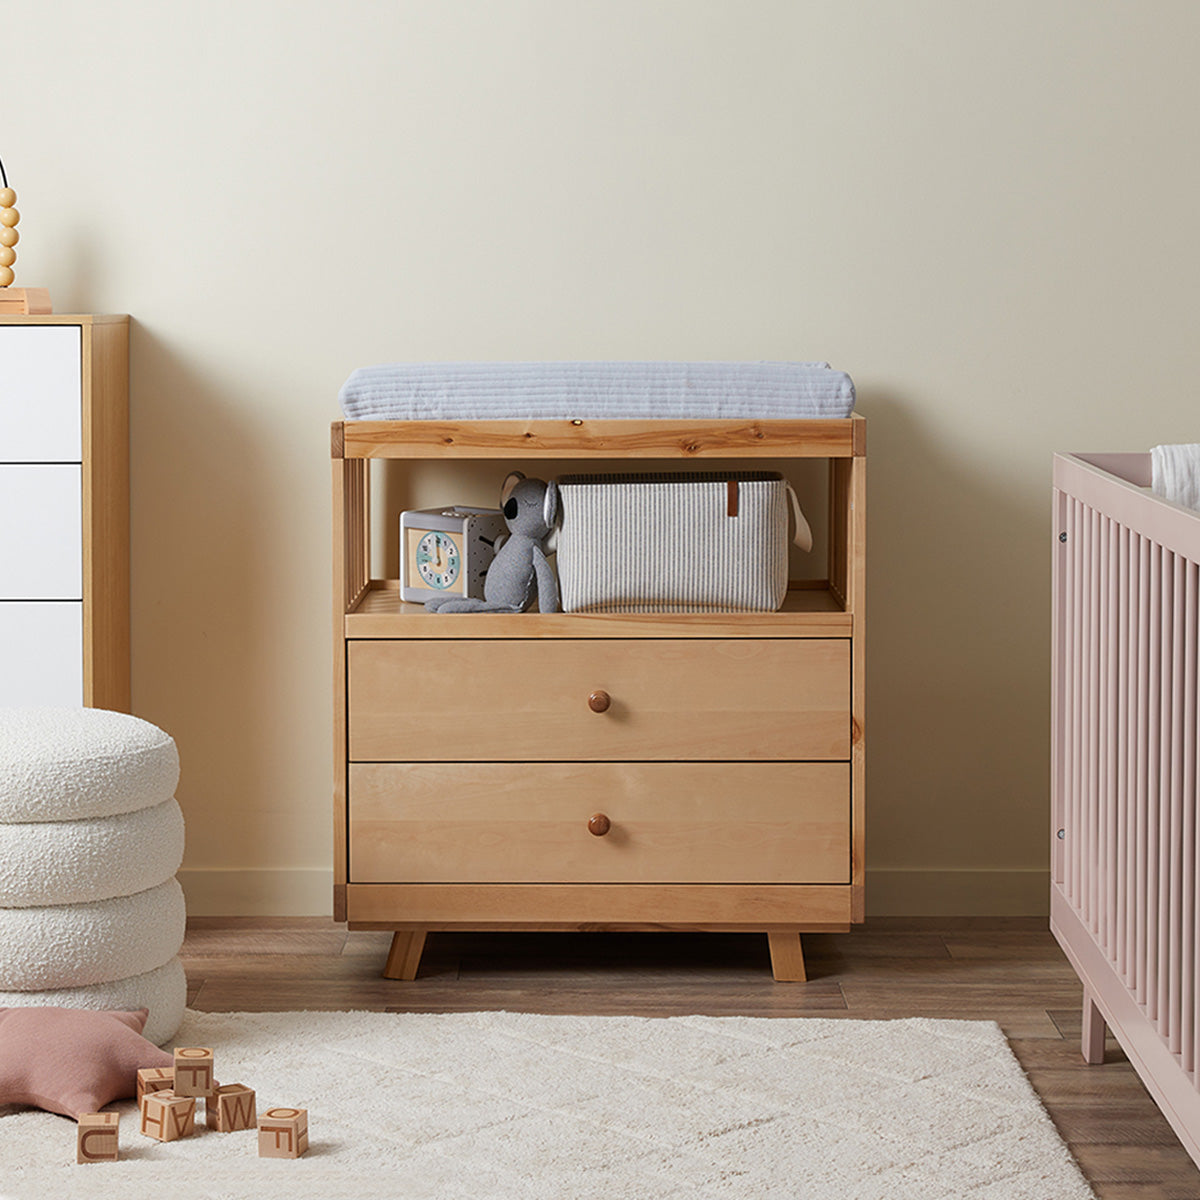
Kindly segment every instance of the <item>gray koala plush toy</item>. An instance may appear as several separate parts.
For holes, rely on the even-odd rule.
[[[556,577],[547,559],[544,543],[555,523],[558,503],[557,487],[554,483],[526,477],[520,472],[513,472],[505,479],[501,492],[501,506],[509,532],[501,541],[484,580],[484,599],[473,597],[435,597],[426,602],[427,610],[443,613],[483,612],[519,613],[527,610],[536,593],[540,612],[553,612],[559,608],[559,592]]]

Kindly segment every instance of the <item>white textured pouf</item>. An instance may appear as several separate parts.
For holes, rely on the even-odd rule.
[[[12,907],[89,902],[137,893],[173,877],[181,864],[184,845],[184,819],[177,801],[173,798],[152,807],[114,816],[66,821],[0,823],[0,906]]]
[[[127,714],[98,709],[44,708],[0,708],[0,822],[59,821],[126,813],[165,802],[173,796],[179,777],[179,760],[174,740],[154,725]]]
[[[183,852],[183,816],[174,795],[180,772],[174,739],[155,726],[131,715],[96,709],[0,708],[0,1007],[36,1004],[86,1008],[150,1008],[146,1036],[158,1042],[171,1038],[182,1018],[187,983],[178,956],[185,930],[185,900],[175,877]]]
[[[186,1003],[187,983],[183,966],[177,956],[154,970],[129,978],[75,988],[60,988],[32,991],[0,991],[0,1009],[11,1007],[50,1006],[96,1010],[116,1010],[131,1011],[146,1007],[150,1013],[142,1036],[160,1045],[175,1034],[182,1019]]]
[[[184,893],[173,877],[158,886],[133,895],[89,903],[0,909],[0,985],[11,991],[80,986],[126,978],[159,967],[178,953],[185,931]]]

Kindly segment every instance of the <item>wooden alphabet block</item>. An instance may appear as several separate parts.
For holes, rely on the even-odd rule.
[[[258,1119],[258,1153],[260,1157],[297,1158],[304,1154],[308,1148],[307,1110],[287,1107],[275,1107],[265,1111]]]
[[[206,1122],[209,1128],[222,1132],[227,1132],[256,1128],[256,1094],[254,1090],[240,1084],[218,1085],[214,1094],[206,1099]]]
[[[212,1049],[203,1047],[177,1047],[174,1051],[174,1092],[181,1096],[206,1097],[214,1088],[214,1066]]]
[[[78,1119],[77,1142],[77,1163],[85,1163],[109,1161],[118,1161],[118,1135],[119,1113],[114,1112],[82,1113]]]
[[[158,1067],[156,1068],[142,1068],[137,1071],[137,1098],[139,1105],[144,1093],[173,1088],[174,1079],[174,1067]]]
[[[194,1125],[196,1098],[180,1096],[171,1089],[145,1093],[140,1103],[140,1133],[160,1141],[171,1141],[194,1135]]]

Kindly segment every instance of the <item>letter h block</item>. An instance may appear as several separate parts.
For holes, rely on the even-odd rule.
[[[196,1098],[179,1096],[172,1089],[145,1093],[140,1103],[140,1133],[160,1141],[167,1142],[194,1135],[194,1123]]]

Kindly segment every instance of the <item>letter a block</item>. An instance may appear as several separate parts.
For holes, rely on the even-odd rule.
[[[109,1161],[118,1161],[118,1134],[119,1114],[115,1112],[82,1113],[78,1120],[77,1143],[77,1163],[85,1163]]]
[[[260,1157],[299,1158],[308,1148],[307,1111],[303,1109],[278,1107],[266,1110],[258,1119],[258,1132],[259,1136],[258,1153]]]
[[[149,1092],[174,1088],[174,1067],[160,1067],[158,1068],[142,1068],[137,1071],[137,1099],[139,1103],[144,1095]]]
[[[254,1090],[239,1084],[220,1085],[213,1095],[206,1099],[206,1121],[209,1128],[222,1132],[228,1132],[256,1128],[256,1094]]]
[[[140,1132],[147,1136],[166,1142],[193,1135],[196,1098],[179,1096],[173,1090],[161,1090],[144,1094],[140,1104]]]
[[[213,1052],[210,1048],[198,1047],[177,1047],[174,1052],[174,1092],[180,1096],[205,1097],[214,1089],[214,1075]]]

